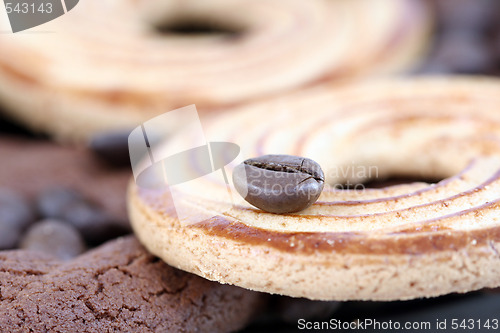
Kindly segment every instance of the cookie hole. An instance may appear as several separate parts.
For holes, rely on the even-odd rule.
[[[240,36],[244,33],[244,29],[241,27],[213,20],[204,20],[192,18],[188,18],[171,22],[164,22],[156,24],[153,27],[155,32],[160,35],[171,36],[201,36],[199,37],[208,36],[216,36],[228,38],[236,38]]]
[[[398,185],[409,184],[418,182],[423,183],[434,184],[438,183],[446,177],[428,177],[406,176],[388,176],[390,177],[378,178],[374,178],[361,182],[348,182],[341,184],[334,185],[336,189],[354,190],[375,189],[383,188]]]
[[[435,184],[454,175],[456,173],[448,173],[431,168],[420,168],[416,170],[393,170],[374,165],[353,164],[340,167],[336,169],[332,169],[329,173],[325,173],[329,185],[338,190],[360,190],[381,188],[405,184],[420,183]]]
[[[409,184],[417,182],[421,182],[430,184],[434,184],[438,183],[444,179],[440,177],[421,177],[409,175],[410,176],[391,176],[381,179],[371,179],[361,184],[365,188],[382,188],[396,185]]]

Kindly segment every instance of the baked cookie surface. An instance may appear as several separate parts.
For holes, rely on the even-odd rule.
[[[131,222],[139,239],[153,253],[172,265],[210,279],[251,289],[299,297],[328,300],[395,300],[434,296],[498,286],[500,282],[498,249],[500,241],[499,212],[500,165],[499,122],[500,82],[493,79],[451,77],[373,82],[339,89],[327,85],[271,101],[242,107],[205,125],[207,140],[232,142],[240,145],[243,159],[266,154],[291,154],[313,159],[321,165],[325,173],[325,189],[316,203],[300,213],[282,215],[263,212],[245,203],[232,204],[226,199],[227,187],[216,178],[168,191],[144,189],[130,183],[128,200]],[[408,176],[439,180],[435,183],[417,182],[378,189],[338,189],[346,184],[362,184],[366,181],[392,176]],[[173,201],[191,210],[193,216],[203,216],[195,223],[186,225],[179,222]],[[179,135],[165,144],[175,146],[178,140],[187,140]],[[230,180],[231,167],[227,168]]]
[[[192,332],[230,332],[244,327],[258,308],[263,296],[235,287],[220,285],[170,267],[144,250],[133,236],[112,241],[68,262],[59,261],[49,256],[29,251],[0,251],[0,327],[5,331],[16,332],[29,330],[37,331],[68,332],[72,331],[99,332],[105,331],[116,332],[140,331],[145,332]]]

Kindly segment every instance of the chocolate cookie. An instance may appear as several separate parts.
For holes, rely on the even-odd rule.
[[[264,295],[231,286],[218,284],[178,270],[167,265],[147,252],[134,237],[125,237],[108,243],[68,262],[63,262],[49,256],[22,250],[0,252],[0,327],[6,331],[40,331],[62,332],[93,331],[122,332],[128,331],[193,332],[224,332],[237,330],[245,326],[263,300]]]

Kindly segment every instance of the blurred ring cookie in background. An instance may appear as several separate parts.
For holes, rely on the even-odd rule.
[[[213,177],[184,184],[174,192],[142,188],[131,182],[128,200],[131,224],[140,241],[153,253],[171,265],[207,278],[255,290],[297,297],[325,300],[402,300],[476,290],[500,285],[500,226],[499,222],[500,186],[500,80],[481,78],[423,78],[365,83],[341,88],[336,85],[325,85],[270,101],[243,106],[204,124],[206,138],[216,142],[232,142],[239,145],[244,159],[267,154],[289,154],[313,159],[321,165],[325,175],[325,187],[317,202],[302,212],[291,214],[270,214],[243,202],[233,205],[227,198],[227,185]],[[389,177],[411,177],[420,181],[376,189],[365,189],[363,183]],[[166,149],[196,138],[176,134],[160,149]],[[191,217],[205,217],[189,224],[182,224],[177,217],[179,211],[189,211]],[[197,170],[199,166],[193,158],[189,167]],[[232,171],[229,165],[226,169],[230,180]]]
[[[426,46],[432,19],[424,3],[413,0],[386,0],[373,4],[363,0],[303,0],[175,1],[107,1],[85,0],[65,15],[36,29],[41,33],[0,34],[0,100],[9,116],[36,131],[45,132],[61,140],[72,141],[87,140],[92,134],[113,129],[132,128],[155,115],[186,105],[195,104],[201,112],[258,99],[325,80],[339,80],[377,73],[401,72],[412,66]],[[8,30],[8,18],[1,16],[0,28]]]

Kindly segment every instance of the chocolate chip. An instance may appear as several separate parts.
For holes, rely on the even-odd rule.
[[[96,156],[114,166],[130,166],[130,162],[128,146],[128,137],[131,132],[127,130],[123,131],[115,131],[97,134],[92,137],[89,142],[88,147],[94,152]]]
[[[306,158],[288,155],[266,155],[261,157],[249,159],[236,167],[233,173],[233,180],[236,190],[251,204],[263,210],[274,213],[287,213],[296,212],[305,209],[315,202],[321,193],[324,185],[324,174],[320,167],[315,161]]]
[[[85,250],[85,245],[81,236],[75,228],[62,221],[48,219],[39,222],[30,227],[22,239],[20,245],[21,248],[53,255],[63,260],[68,260],[84,252]]]
[[[14,248],[18,243],[23,230],[27,228],[36,218],[34,211],[30,203],[17,193],[6,189],[0,189],[0,250]]]
[[[37,201],[39,212],[42,217],[59,219],[70,224],[78,230],[89,244],[96,245],[108,240],[130,233],[130,230],[122,223],[116,220],[93,203],[88,201],[79,193],[67,188],[54,188],[45,191],[40,194]]]

